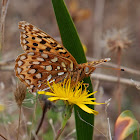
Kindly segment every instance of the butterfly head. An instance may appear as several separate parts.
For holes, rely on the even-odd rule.
[[[87,64],[86,62],[83,66],[83,71],[86,77],[88,77],[96,68],[97,67],[93,67],[89,62]]]

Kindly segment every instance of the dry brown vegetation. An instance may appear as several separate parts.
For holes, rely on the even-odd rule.
[[[70,0],[65,0],[68,8],[72,16],[81,40],[83,44],[85,44],[87,48],[87,55],[89,60],[109,57],[113,60],[108,64],[112,67],[121,68],[122,65],[126,71],[122,72],[111,69],[98,68],[92,76],[93,88],[99,92],[95,95],[99,103],[112,98],[106,112],[104,106],[95,107],[100,112],[95,118],[95,129],[94,136],[95,140],[103,140],[107,138],[103,135],[107,135],[108,128],[107,117],[109,117],[112,136],[114,131],[114,124],[119,113],[125,110],[131,110],[139,122],[140,120],[140,71],[140,0],[89,0],[77,0],[77,5]],[[51,0],[2,0],[0,5],[1,19],[1,29],[0,36],[1,36],[0,49],[0,104],[4,104],[5,110],[0,112],[0,133],[9,140],[15,140],[17,136],[18,126],[18,121],[19,109],[14,98],[14,92],[16,87],[17,79],[14,72],[14,61],[19,54],[23,52],[22,48],[20,46],[18,22],[24,20],[35,25],[60,41],[60,37],[51,2]],[[32,102],[35,102],[35,97],[31,95],[31,100],[30,98],[23,100],[24,104],[21,111],[21,119],[19,139],[29,139],[31,133],[34,134],[41,114],[41,108],[36,109],[37,115],[33,114],[35,108]],[[53,137],[48,135],[55,135],[51,131],[53,126],[56,132],[60,125],[60,116],[56,115],[59,110],[56,109],[48,115],[46,115],[44,122],[39,135],[39,140],[50,138]],[[65,131],[65,136],[74,130],[74,118],[72,117],[69,121],[68,125]],[[75,139],[75,133],[64,139]],[[52,124],[50,119],[54,119],[54,123]],[[31,122],[36,125],[31,126]],[[109,67],[105,65],[101,67]],[[40,106],[38,102],[37,106]],[[1,137],[0,140],[4,140]]]

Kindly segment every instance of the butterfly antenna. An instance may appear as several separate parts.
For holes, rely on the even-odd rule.
[[[110,69],[114,70],[125,71],[125,70],[120,68],[116,68],[104,67],[95,67],[97,68]]]
[[[104,58],[106,59],[102,59],[98,61],[98,60],[93,62],[93,65],[96,66],[97,66],[105,62],[107,62],[111,60],[111,58]],[[123,69],[117,68],[103,67],[95,67],[97,68],[110,69],[122,71],[126,71]]]
[[[104,58],[106,59],[102,59],[90,62],[88,63],[90,64],[94,67],[95,67],[102,64],[111,60],[111,58]]]

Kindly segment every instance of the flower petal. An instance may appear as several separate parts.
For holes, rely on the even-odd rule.
[[[89,94],[88,95],[89,91],[88,92],[87,88],[83,82],[78,82],[77,84],[73,85],[71,83],[71,79],[67,79],[69,80],[64,80],[63,82],[55,83],[54,81],[52,85],[49,84],[51,83],[48,83],[49,88],[50,86],[50,91],[52,92],[39,91],[38,94],[44,94],[52,97],[47,98],[49,99],[47,100],[54,101],[60,100],[67,101],[68,104],[75,104],[85,111],[85,112],[97,115],[98,113],[98,112],[92,109],[87,106],[89,104],[94,105],[98,105],[103,104],[105,103],[99,103],[93,102],[97,99],[92,97],[90,99],[90,95],[91,96],[97,92],[93,92]]]
[[[96,115],[98,114],[98,112],[90,108],[83,104],[77,104],[77,106],[78,106],[83,110],[88,113]]]
[[[49,97],[48,100],[51,101],[55,101],[59,100],[59,97]]]
[[[42,94],[51,96],[55,96],[55,94],[51,92],[39,91],[38,90],[38,94]]]

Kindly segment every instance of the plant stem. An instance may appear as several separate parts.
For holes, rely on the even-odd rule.
[[[19,106],[19,115],[18,126],[17,139],[18,140],[19,138],[20,125],[21,115],[21,106]]]
[[[121,112],[121,102],[122,98],[120,84],[120,76],[121,72],[120,74],[121,71],[117,71],[118,82],[117,83],[117,88],[116,97],[118,105],[118,114],[122,113]],[[117,63],[119,70],[120,68],[121,64],[120,66],[121,62],[121,50],[119,46],[117,54]]]
[[[2,135],[0,133],[0,137],[1,137],[5,140],[7,140],[7,138],[6,138]]]
[[[4,34],[5,24],[5,20],[7,12],[9,1],[10,0],[2,0],[2,7],[1,12],[1,16],[0,23],[1,21],[0,30],[0,53],[2,50],[2,48],[4,44]]]
[[[65,121],[64,123],[63,121],[62,128],[59,129],[61,130],[59,130],[56,138],[55,139],[55,140],[59,140],[60,136],[62,133],[65,127],[67,122]]]
[[[37,94],[36,101],[34,107],[33,113],[32,124],[30,128],[29,137],[29,139],[27,140],[31,140],[31,133],[33,128],[33,124],[36,116],[35,112],[36,114],[36,112],[38,101],[38,96]]]
[[[45,107],[42,112],[42,115],[38,126],[35,134],[37,135],[43,123],[46,111]],[[35,140],[35,137],[33,137],[32,140]]]
[[[64,111],[62,115],[63,121],[62,120],[62,125],[59,131],[58,132],[55,140],[58,140],[63,131],[65,127],[67,122],[71,116],[73,107],[73,105],[69,105],[66,101],[65,103],[66,103]]]
[[[39,101],[42,107],[42,115],[38,126],[35,134],[37,135],[35,136],[37,136],[43,123],[45,116],[46,113],[48,109],[49,109],[53,106],[52,102],[48,101],[50,100],[47,100],[45,96],[42,96],[42,98],[39,98]],[[35,140],[35,137],[33,137],[32,140]]]
[[[105,75],[106,74],[93,73],[92,75],[91,73],[91,78],[96,79],[98,79],[104,81],[113,82],[117,82],[118,80],[119,79],[115,76]],[[121,78],[120,79],[120,83],[131,86],[135,86],[136,87],[140,86],[140,81],[136,81],[131,79]]]

